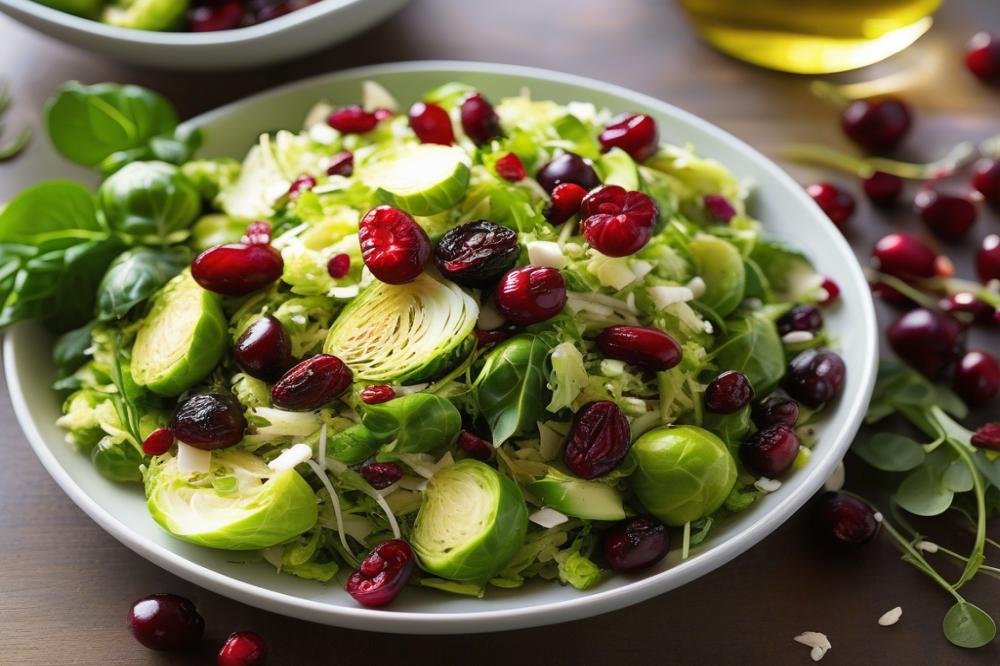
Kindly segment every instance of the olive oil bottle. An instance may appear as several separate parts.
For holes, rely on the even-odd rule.
[[[932,22],[931,15],[940,5],[942,0],[680,0],[681,5],[687,10],[702,37],[721,51],[757,65],[793,73],[820,74],[849,70],[877,62],[904,49],[928,30]]]

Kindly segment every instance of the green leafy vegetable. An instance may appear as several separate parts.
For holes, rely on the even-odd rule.
[[[191,253],[186,248],[180,247],[157,249],[145,247],[138,247],[121,254],[112,262],[97,288],[97,317],[102,320],[109,320],[122,317],[137,305],[144,302],[190,263]]]
[[[512,436],[536,430],[536,422],[541,419],[549,402],[547,383],[549,372],[549,357],[552,346],[548,336],[523,334],[506,341],[493,350],[486,358],[486,362],[475,382],[476,395],[479,409],[491,428],[494,445],[500,445]]]
[[[175,242],[186,237],[188,229],[201,212],[201,200],[197,189],[176,166],[164,162],[148,161],[132,162],[119,170],[104,181],[98,192],[101,210],[110,229],[126,236],[152,243],[164,243]]]
[[[727,333],[711,355],[719,367],[739,371],[746,375],[754,389],[756,395],[766,395],[777,386],[784,374],[786,365],[783,347],[773,322],[760,314],[749,314],[729,322]]]
[[[376,440],[389,443],[382,451],[395,453],[418,453],[441,454],[455,441],[461,428],[461,414],[448,399],[429,393],[414,393],[379,404],[365,406],[361,421]]]

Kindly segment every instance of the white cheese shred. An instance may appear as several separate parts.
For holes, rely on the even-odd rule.
[[[342,509],[338,495],[328,477],[326,471],[322,468],[314,461],[310,459],[306,461],[309,466],[318,477],[328,492],[330,496],[335,517],[337,531],[342,545],[347,553],[353,553],[346,539],[346,535],[343,520]]]
[[[177,460],[178,468],[181,472],[186,474],[199,473],[209,473],[211,466],[211,451],[196,448],[182,442],[178,441],[178,451]]]
[[[892,626],[898,622],[902,614],[902,607],[898,606],[886,612],[878,618],[878,624],[881,626]]]
[[[811,648],[810,656],[814,662],[819,662],[832,647],[831,643],[826,635],[820,632],[806,631],[794,637],[794,641]]]
[[[564,523],[568,522],[569,518],[565,514],[550,508],[546,507],[536,511],[529,516],[530,521],[547,529],[555,527]]]
[[[311,459],[313,455],[313,450],[308,444],[298,443],[290,447],[285,449],[275,458],[268,463],[268,467],[275,472],[283,472]]]

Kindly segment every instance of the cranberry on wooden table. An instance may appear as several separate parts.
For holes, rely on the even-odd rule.
[[[266,661],[268,650],[265,641],[259,634],[249,631],[234,632],[229,636],[217,655],[217,666],[262,666]]]
[[[680,344],[672,337],[659,329],[633,326],[613,326],[602,330],[597,339],[597,345],[602,355],[608,358],[619,360],[648,370],[659,371],[669,370],[681,361],[683,353]]]
[[[472,458],[483,461],[489,460],[492,457],[494,449],[493,445],[489,442],[470,432],[464,430],[460,432],[457,442],[458,447],[467,455]]]
[[[205,450],[212,450],[234,445],[242,439],[247,425],[242,406],[231,394],[217,392],[192,395],[179,404],[170,422],[170,429],[177,439],[193,447]]]
[[[171,449],[174,442],[174,435],[169,428],[158,428],[145,437],[142,443],[142,450],[145,455],[162,455]]]
[[[634,516],[610,527],[603,537],[602,549],[605,557],[612,569],[621,572],[633,572],[642,570],[654,565],[662,560],[669,550],[670,541],[668,532],[664,524],[649,516]]]
[[[368,132],[374,129],[378,123],[378,119],[375,114],[366,111],[358,105],[349,105],[333,111],[327,116],[327,123],[333,128],[344,134],[359,134]]]
[[[900,142],[909,130],[912,120],[908,106],[901,100],[894,98],[885,98],[874,100],[854,100],[844,110],[841,117],[842,129],[847,136],[858,145],[871,152],[882,152],[890,149]]]
[[[477,145],[482,145],[502,135],[499,119],[493,107],[480,93],[476,92],[466,96],[460,104],[460,118],[464,133]]]
[[[330,403],[346,390],[353,380],[353,373],[338,357],[326,354],[318,354],[300,362],[287,371],[274,385],[271,390],[271,400],[276,408],[294,411],[308,411],[318,409]]]
[[[374,488],[379,490],[387,488],[401,479],[404,474],[402,467],[396,463],[392,462],[372,462],[364,465],[360,468],[361,476]]]
[[[446,145],[452,145],[454,141],[454,133],[451,119],[447,111],[436,104],[427,102],[416,102],[410,109],[408,115],[410,127],[422,143],[428,143]]]
[[[784,425],[791,428],[795,426],[800,412],[798,403],[791,399],[778,395],[770,397],[760,405],[755,406],[752,410],[752,419],[757,426],[762,429],[775,425]]]
[[[984,284],[995,279],[1000,279],[1000,236],[994,234],[990,234],[984,238],[976,256],[976,269],[979,280]]]
[[[632,444],[628,419],[617,405],[611,401],[604,400],[587,404],[577,412],[568,434],[564,450],[564,462],[573,473],[584,479],[592,479],[616,468],[624,458]]]
[[[978,323],[983,324],[993,322],[996,311],[994,307],[980,299],[970,292],[958,292],[941,298],[938,302],[938,307],[945,312],[959,318],[964,316],[964,323]]]
[[[977,217],[977,209],[974,203],[967,197],[945,193],[932,189],[923,189],[915,196],[914,205],[919,215],[928,228],[938,236],[949,241],[957,241],[963,238],[975,222]]]
[[[1000,37],[987,32],[979,32],[973,36],[968,45],[965,57],[966,66],[972,73],[983,81],[989,83],[1000,83]]]
[[[508,271],[501,278],[494,292],[494,298],[497,310],[507,320],[520,325],[528,325],[547,320],[561,312],[567,301],[567,294],[564,279],[558,269],[530,265]]]
[[[852,495],[842,492],[826,492],[817,501],[813,509],[814,531],[826,543],[849,547],[857,547],[870,541],[878,534],[880,522],[873,507],[866,502]]]
[[[753,399],[754,393],[749,379],[742,373],[730,370],[719,374],[706,388],[704,396],[705,405],[708,410],[715,413],[727,414],[735,412],[741,409]]]
[[[520,253],[517,233],[511,229],[486,220],[475,220],[450,229],[440,239],[434,251],[435,264],[442,275],[461,285],[473,287],[485,287],[495,282],[515,264]]]
[[[346,591],[361,605],[374,608],[386,606],[396,598],[405,586],[413,571],[415,563],[415,557],[409,544],[399,539],[393,539],[382,543],[375,547],[361,563],[360,568],[350,575],[345,586]]]
[[[877,206],[888,207],[896,203],[903,191],[904,184],[902,179],[895,175],[877,171],[862,181],[863,189],[870,201]]]
[[[781,475],[791,467],[800,449],[800,442],[793,429],[784,425],[773,425],[754,433],[741,444],[739,451],[742,462],[754,473],[773,478]]]
[[[181,596],[170,594],[154,594],[140,599],[133,603],[127,616],[127,626],[136,640],[149,649],[161,651],[173,651],[191,648],[200,641],[204,632],[204,621],[191,601]]]
[[[237,364],[242,370],[251,376],[266,381],[274,381],[286,371],[292,363],[291,340],[280,321],[271,315],[267,315],[258,319],[245,329],[237,341],[234,351],[234,357]]]
[[[373,385],[363,388],[359,393],[359,397],[363,403],[370,405],[384,403],[396,397],[396,392],[391,386],[385,385]]]
[[[431,243],[426,233],[408,213],[390,206],[382,205],[368,211],[361,220],[358,235],[363,261],[375,277],[383,282],[391,284],[402,284],[413,281],[422,273],[431,253]]]
[[[1000,388],[1000,364],[994,356],[984,351],[973,350],[968,352],[961,358],[956,367],[953,379],[953,388],[967,403],[980,404],[992,399]]]
[[[839,228],[843,228],[855,211],[856,205],[853,197],[847,192],[835,185],[828,183],[819,183],[807,186],[807,192],[834,224]]]
[[[884,273],[902,278],[929,278],[934,276],[936,271],[937,253],[918,237],[908,233],[892,233],[883,237],[875,243],[872,252],[873,263],[875,268]]]
[[[551,195],[558,184],[573,183],[588,191],[598,186],[600,181],[595,171],[589,162],[575,153],[566,152],[556,157],[541,167],[535,177],[543,189]]]
[[[600,134],[598,138],[605,151],[615,147],[622,149],[638,162],[642,162],[656,153],[659,147],[659,135],[656,122],[652,117],[642,114],[624,114],[613,119],[609,124]]]
[[[828,349],[808,349],[795,356],[789,364],[784,386],[790,396],[801,403],[814,408],[839,397],[843,390],[846,376],[846,367],[840,356]]]
[[[543,215],[551,224],[556,225],[563,223],[579,212],[580,206],[587,193],[585,189],[578,184],[565,182],[558,185],[551,191],[550,201],[543,209]]]
[[[931,380],[941,380],[963,353],[965,346],[965,328],[954,318],[946,314],[923,308],[917,308],[902,315],[887,328],[887,338],[892,349],[902,359]]]
[[[651,238],[658,213],[656,205],[650,197],[638,191],[627,191],[618,185],[605,185],[593,190],[584,197],[580,205],[581,231],[590,246],[606,256],[619,257],[631,255],[643,248]]]
[[[1000,160],[984,158],[976,162],[973,167],[971,183],[972,187],[978,191],[986,201],[995,206],[1000,206]]]

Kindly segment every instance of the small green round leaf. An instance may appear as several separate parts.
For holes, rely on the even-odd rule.
[[[996,625],[992,617],[980,608],[964,600],[953,605],[946,614],[943,620],[943,631],[947,639],[956,646],[967,648],[978,648],[986,645],[992,641],[996,634]]]

